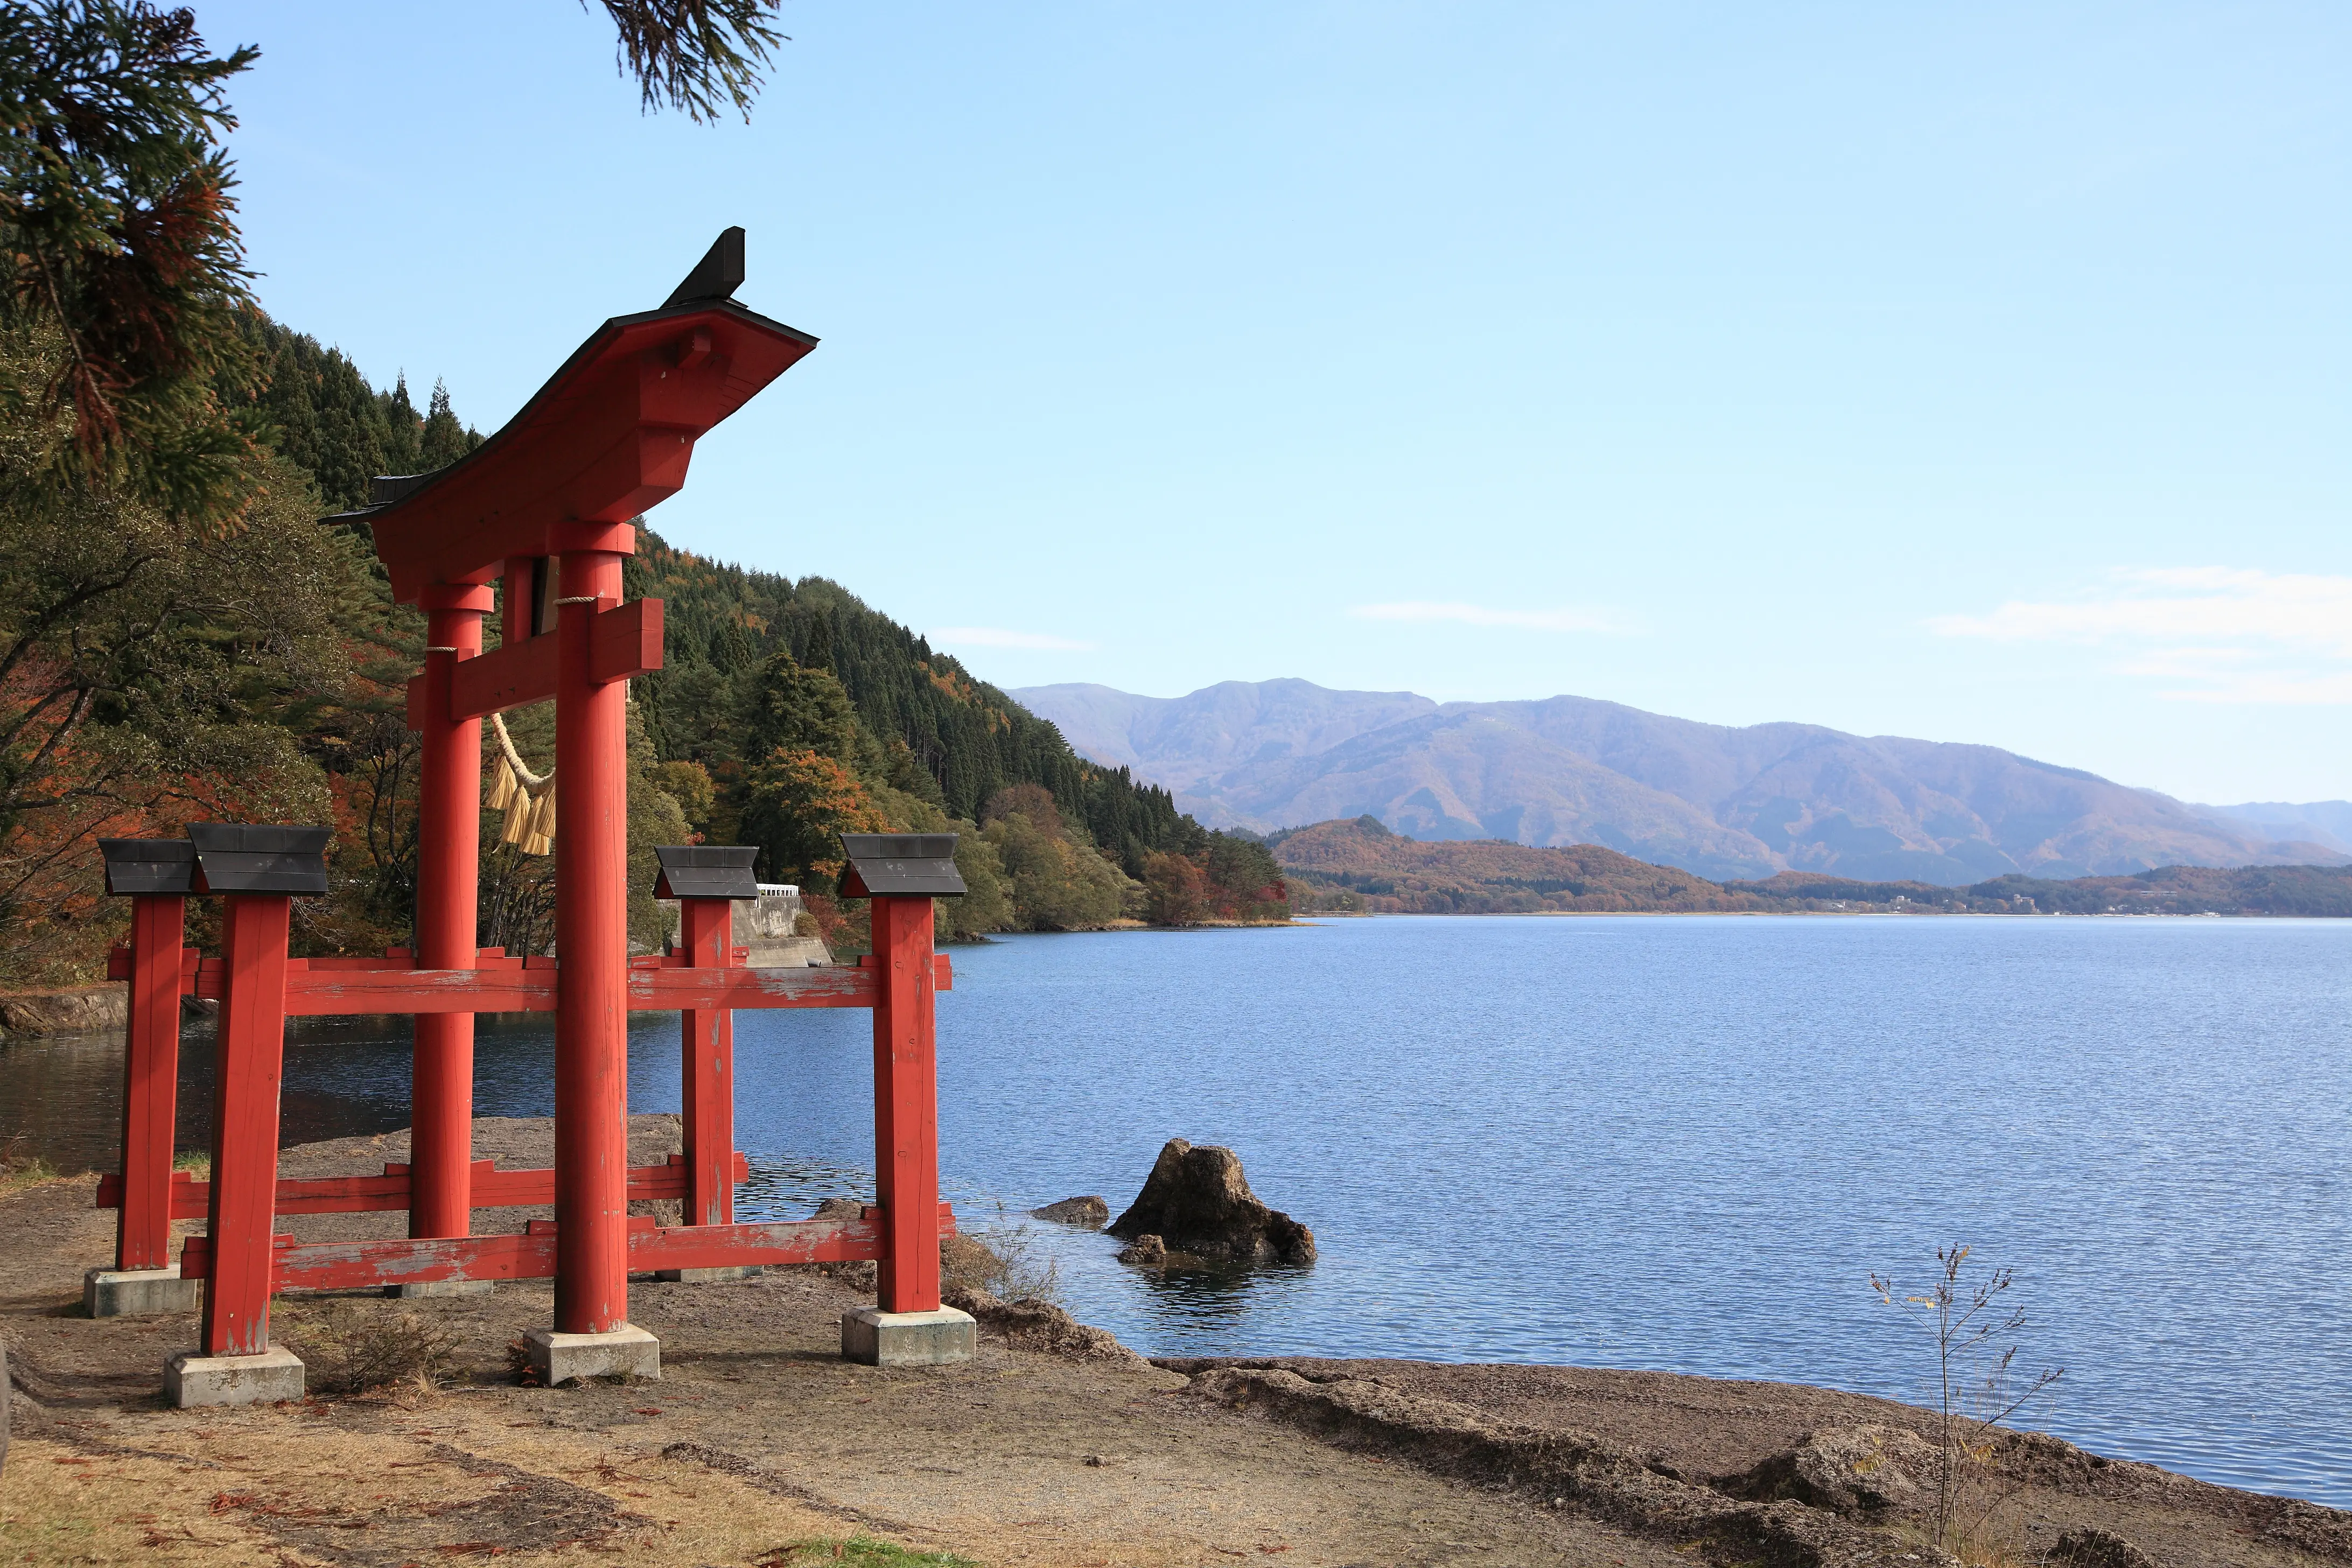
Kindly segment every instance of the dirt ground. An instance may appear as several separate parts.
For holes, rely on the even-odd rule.
[[[838,1318],[871,1297],[813,1269],[726,1283],[632,1282],[632,1318],[664,1342],[664,1378],[548,1390],[517,1385],[508,1346],[551,1317],[547,1282],[509,1283],[485,1296],[400,1302],[374,1296],[281,1297],[272,1336],[299,1349],[329,1325],[417,1313],[455,1337],[460,1378],[448,1386],[236,1410],[171,1411],[157,1397],[164,1359],[194,1345],[193,1317],[89,1321],[79,1308],[80,1274],[110,1257],[112,1213],[91,1208],[94,1178],[47,1182],[0,1199],[0,1321],[15,1387],[15,1439],[0,1479],[0,1562],[408,1565],[495,1556],[553,1563],[754,1565],[793,1542],[864,1534],[995,1565],[1202,1565],[1272,1558],[1286,1564],[1571,1564],[1627,1568],[1711,1562],[1933,1563],[1940,1554],[1793,1500],[1731,1502],[1710,1481],[1753,1473],[1823,1427],[1918,1425],[1925,1413],[1818,1389],[1655,1374],[1376,1362],[1145,1363],[1097,1343],[1090,1358],[1053,1351],[1001,1317],[970,1365],[920,1370],[867,1369],[839,1359]],[[2065,1531],[2095,1524],[2169,1567],[2352,1563],[2352,1515],[2215,1488],[2037,1439],[2003,1457],[2021,1489],[2010,1503],[2011,1563],[2042,1562]],[[288,1174],[355,1173],[405,1156],[399,1135],[289,1150]],[[477,1157],[544,1163],[545,1124],[483,1122]],[[281,1219],[303,1239],[401,1234],[400,1214]],[[1743,1542],[1690,1510],[1695,1498],[1782,1531]],[[640,1163],[676,1146],[669,1119],[640,1118],[632,1134]],[[480,1211],[478,1229],[512,1229],[541,1211]]]

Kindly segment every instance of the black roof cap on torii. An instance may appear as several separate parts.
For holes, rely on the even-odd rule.
[[[656,899],[711,898],[751,900],[759,896],[754,873],[757,846],[657,846],[655,851],[659,868],[654,889]]]
[[[949,834],[841,834],[839,837],[849,863],[841,879],[841,892],[849,897],[905,896],[960,897],[968,891],[952,858],[960,835]]]
[[[369,524],[398,600],[412,603],[431,584],[483,583],[499,574],[508,560],[551,554],[551,537],[566,524],[611,525],[628,521],[682,487],[694,441],[730,416],[817,345],[817,338],[750,310],[730,298],[743,279],[743,230],[726,230],[659,310],[611,318],[585,341],[515,416],[468,456],[432,474],[373,478],[369,507],[325,521]]]

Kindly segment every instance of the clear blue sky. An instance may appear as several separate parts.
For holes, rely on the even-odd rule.
[[[699,447],[689,488],[652,519],[677,544],[785,574],[831,575],[1005,686],[1087,679],[1158,695],[1272,676],[1473,700],[1578,693],[1724,724],[1803,719],[1857,731],[1986,742],[2203,801],[2352,796],[2352,9],[2333,4],[1982,5],[859,4],[792,0],[782,61],[750,127],[641,116],[604,21],[566,0],[325,5],[197,3],[207,39],[266,51],[236,92],[246,225],[268,308],[351,353],[372,378],[446,379],[461,416],[490,431],[606,316],[656,305],[724,225],[750,230],[748,303],[824,338],[820,350]]]

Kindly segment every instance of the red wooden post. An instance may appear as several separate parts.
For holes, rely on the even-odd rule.
[[[627,1326],[627,1291],[625,713],[624,684],[596,679],[591,666],[593,618],[621,602],[623,553],[634,534],[626,525],[571,524],[550,532],[574,536],[561,556],[557,682],[557,1004],[556,1140],[558,1256],[554,1329],[563,1333],[605,1333]]]
[[[476,966],[480,767],[480,720],[452,717],[451,683],[457,663],[480,652],[482,616],[491,608],[492,592],[486,584],[429,585],[419,597],[428,615],[428,649],[421,699],[409,715],[421,738],[415,952],[418,967],[439,970]],[[466,1013],[436,1013],[415,1018],[409,1235],[418,1237],[456,1237],[469,1234],[474,1016]]]
[[[115,1268],[121,1270],[162,1269],[170,1266],[170,1189],[173,1163],[185,899],[178,894],[142,894],[133,898],[121,1192]]]
[[[875,1104],[878,1202],[884,1212],[884,1255],[879,1266],[878,1306],[886,1312],[926,1312],[940,1307],[935,1011],[936,975],[932,957],[933,911],[931,897],[875,896],[871,899],[872,940],[880,982],[874,1015]]]
[[[257,1355],[268,1350],[279,1107],[290,897],[257,892],[226,897],[223,921],[226,982],[219,1022],[208,1225],[210,1271],[204,1295],[201,1343],[207,1356]]]
[[[682,1116],[685,1158],[688,1173],[684,1223],[691,1226],[732,1224],[733,1149],[731,1009],[687,1009],[682,1012]],[[688,967],[728,967],[733,963],[732,902],[727,899],[682,897],[680,950]]]

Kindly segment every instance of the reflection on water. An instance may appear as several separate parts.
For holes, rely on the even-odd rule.
[[[751,1157],[749,1178],[735,1188],[736,1218],[744,1221],[797,1220],[808,1217],[826,1198],[844,1197],[873,1201],[873,1180],[868,1169],[807,1158],[766,1155]]]
[[[1391,1355],[1647,1368],[1811,1382],[1918,1401],[1930,1392],[1920,1349],[1864,1286],[1870,1270],[1921,1270],[1937,1243],[1960,1239],[2016,1271],[2030,1322],[2019,1363],[2069,1369],[2033,1423],[2098,1449],[2224,1481],[2352,1506],[2352,1297],[2316,1288],[2352,1250],[2352,921],[1595,919],[1363,920],[1309,929],[1024,938],[956,952],[957,985],[940,1000],[941,1184],[967,1229],[1015,1225],[1030,1206],[1092,1192],[1124,1208],[1170,1136],[1236,1147],[1260,1195],[1315,1227],[1321,1257],[1310,1270],[1150,1272],[1118,1266],[1107,1236],[1035,1226],[1073,1311],[1148,1353]],[[739,1014],[738,1139],[753,1169],[738,1199],[746,1217],[801,1217],[824,1197],[872,1194],[871,1031],[858,1012]],[[289,1142],[404,1126],[410,1057],[405,1019],[303,1021],[287,1052],[285,1138]],[[0,1046],[0,1137],[24,1130],[61,1165],[111,1165],[119,1110],[120,1043],[86,1038]],[[551,1021],[530,1015],[479,1022],[478,1109],[488,1116],[551,1111]],[[675,1018],[640,1015],[631,1033],[633,1109],[676,1110],[679,1057]],[[210,1025],[190,1029],[183,1077],[182,1146],[200,1145],[208,1112]]]
[[[1186,1349],[1163,1348],[1161,1354],[1227,1354],[1236,1331],[1258,1315],[1278,1311],[1300,1296],[1311,1277],[1306,1268],[1185,1268],[1138,1271],[1138,1281],[1155,1311],[1176,1331],[1173,1340]]]
[[[413,1037],[409,1018],[400,1017],[290,1019],[281,1093],[281,1145],[388,1131],[407,1127]],[[120,1163],[123,1041],[119,1032],[0,1045],[0,1138],[20,1133],[63,1171],[113,1170]],[[478,1110],[481,1115],[551,1115],[552,1034],[537,1018],[525,1015],[478,1019]],[[179,1152],[201,1151],[208,1145],[212,1120],[216,1036],[214,1019],[191,1019],[182,1032],[174,1140]]]

